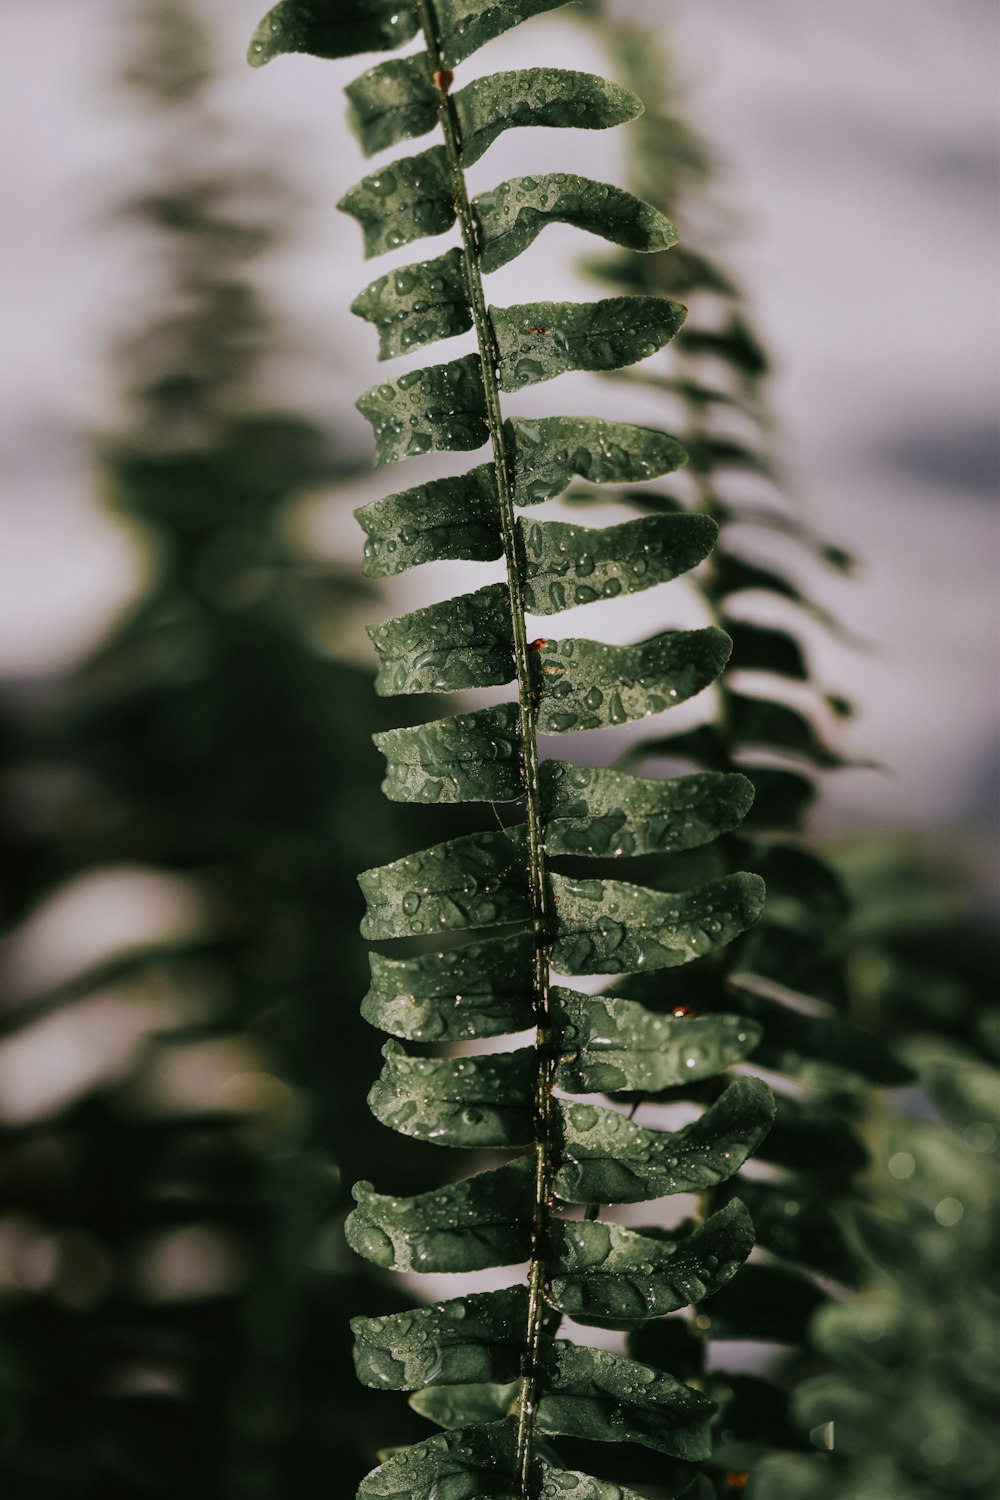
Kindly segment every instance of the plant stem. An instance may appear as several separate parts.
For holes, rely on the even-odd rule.
[[[422,23],[438,95],[439,118],[444,135],[480,357],[497,484],[501,531],[509,588],[524,773],[529,865],[529,891],[534,937],[533,980],[537,1065],[535,1104],[535,1197],[528,1288],[528,1314],[517,1407],[518,1422],[515,1475],[523,1500],[530,1500],[534,1442],[534,1417],[542,1351],[543,1295],[551,1195],[554,1052],[549,990],[550,914],[545,868],[544,829],[538,768],[537,699],[525,621],[524,565],[514,509],[513,462],[505,440],[499,383],[499,357],[488,312],[480,265],[478,228],[467,190],[459,122],[449,91],[451,75],[445,63],[432,0],[420,0]]]

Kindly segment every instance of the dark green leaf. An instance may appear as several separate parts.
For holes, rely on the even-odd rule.
[[[267,13],[254,32],[247,57],[252,66],[261,66],[280,54],[300,52],[326,58],[339,58],[371,51],[394,50],[417,35],[419,23],[416,7],[411,0],[283,0]]]
[[[820,1181],[835,1183],[843,1182],[868,1164],[868,1152],[860,1139],[842,1117],[818,1106],[811,1100],[805,1102],[780,1093],[775,1099],[776,1107],[775,1123],[760,1153],[762,1159],[792,1171],[806,1173]]]
[[[556,907],[557,924],[552,963],[563,974],[621,973],[679,966],[720,948],[757,921],[763,905],[764,883],[755,875],[738,872],[690,891],[666,893],[611,880],[570,880],[554,874],[549,876]]]
[[[455,559],[490,561],[502,556],[496,473],[493,464],[484,464],[461,476],[438,479],[361,507],[354,512],[366,534],[364,572],[369,576],[390,576],[429,561]]]
[[[760,1040],[761,1028],[737,1015],[668,1018],[616,995],[585,996],[559,986],[552,991],[552,1008],[560,1030],[556,1087],[571,1093],[659,1092],[712,1075],[745,1058]]]
[[[482,1294],[471,1294],[433,1306],[376,1318],[355,1317],[350,1323],[356,1339],[354,1357],[359,1380],[366,1385],[380,1389],[413,1390],[423,1386],[480,1382],[510,1382],[517,1378],[527,1316],[528,1298],[525,1285]]]
[[[423,1042],[447,1042],[499,1035],[526,1029],[534,1023],[532,962],[534,943],[530,933],[396,961],[371,952],[371,987],[362,1004],[362,1014],[370,1023],[398,1037]]]
[[[486,405],[479,355],[473,354],[448,363],[411,371],[392,382],[384,382],[364,393],[355,404],[372,425],[375,439],[375,464],[382,465],[434,450],[464,451],[481,447],[490,437],[486,419]]]
[[[495,0],[436,0],[435,7],[445,61],[453,67],[491,40],[532,17],[560,7],[567,0],[503,0],[503,4],[497,4]]]
[[[789,705],[773,701],[732,694],[729,699],[733,737],[740,746],[747,745],[793,755],[807,760],[816,765],[829,768],[846,765],[843,758],[828,748],[804,714]]]
[[[522,517],[518,523],[524,545],[526,606],[530,613],[548,614],[597,600],[640,591],[687,573],[710,553],[717,536],[717,526],[708,516],[680,514],[647,517],[604,528],[592,528],[558,522],[535,522]]]
[[[642,113],[642,103],[631,91],[596,75],[551,68],[534,68],[529,70],[491,74],[470,82],[453,97],[459,124],[465,165],[476,163],[502,132],[510,128],[536,126],[602,129],[625,123]]]
[[[855,1258],[848,1246],[839,1217],[825,1197],[821,1197],[802,1180],[790,1182],[768,1182],[742,1179],[720,1190],[712,1202],[726,1202],[734,1191],[749,1210],[758,1245],[775,1255],[849,1284],[856,1279]]]
[[[363,231],[366,258],[370,258],[428,236],[444,233],[454,224],[456,216],[447,155],[444,146],[435,146],[419,154],[398,160],[365,178],[340,199],[337,207],[357,220]]]
[[[653,252],[668,249],[678,238],[674,226],[655,208],[621,189],[574,174],[554,173],[512,179],[475,199],[473,206],[478,219],[482,271],[492,272],[519,256],[549,223],[560,222],[570,224],[636,251]]]
[[[703,1313],[710,1318],[711,1339],[729,1339],[800,1344],[804,1329],[812,1316],[828,1299],[812,1280],[782,1268],[752,1264],[720,1292],[712,1296],[703,1306]]]
[[[791,1076],[803,1085],[824,1090],[875,1086],[892,1088],[912,1080],[913,1075],[887,1048],[839,1016],[813,1015],[737,987],[727,999],[727,1004],[737,1007],[743,1016],[752,1018],[762,1027],[763,1037],[755,1059],[764,1068]]]
[[[645,359],[666,345],[683,322],[687,309],[660,298],[634,297],[603,300],[595,303],[544,302],[490,309],[490,317],[500,360],[501,389],[512,392],[553,378],[570,370],[598,371],[615,369]]]
[[[432,1386],[416,1392],[409,1398],[409,1405],[422,1416],[443,1428],[450,1429],[472,1424],[498,1421],[510,1415],[515,1407],[519,1383],[515,1381],[506,1384],[484,1383]]]
[[[436,1272],[465,1272],[521,1262],[529,1255],[534,1201],[534,1163],[522,1157],[495,1170],[409,1198],[398,1198],[377,1194],[369,1183],[358,1183],[353,1190],[357,1206],[346,1221],[345,1232],[352,1250],[384,1269]]]
[[[381,1465],[366,1476],[357,1492],[357,1500],[448,1500],[518,1500],[518,1486],[513,1478],[516,1423],[505,1421],[446,1431],[393,1454]]]
[[[542,802],[546,816],[545,843],[550,854],[614,857],[676,852],[701,846],[739,826],[753,801],[753,786],[739,774],[709,772],[668,780],[644,779],[604,767],[573,766],[559,760],[547,760],[540,767]]]
[[[513,633],[507,584],[499,583],[486,586],[472,594],[461,595],[367,628],[380,659],[375,691],[381,696],[448,691],[508,683],[514,676]]]
[[[396,729],[373,736],[375,743],[387,759],[387,776],[381,789],[390,800],[400,802],[448,803],[478,801],[504,802],[519,798],[525,792],[518,707],[511,702],[409,728]]]
[[[362,936],[374,941],[477,927],[489,927],[531,918],[528,890],[526,826],[520,825],[512,828],[462,836],[382,866],[368,870],[357,877],[369,907],[361,928]]]
[[[657,1317],[700,1300],[728,1283],[754,1246],[754,1227],[744,1206],[734,1200],[682,1240],[660,1234],[641,1233],[602,1221],[558,1222],[553,1225],[552,1242],[555,1260],[548,1296],[553,1305],[573,1318],[616,1323]]]
[[[797,772],[774,767],[763,767],[744,764],[740,767],[753,784],[755,791],[754,802],[744,825],[744,832],[763,830],[774,832],[796,831],[800,828],[816,795],[816,789],[812,780]]]
[[[384,1067],[367,1098],[373,1115],[384,1125],[402,1134],[442,1146],[475,1149],[529,1146],[533,1141],[537,1062],[533,1048],[478,1057],[447,1058],[409,1057],[397,1041],[388,1041],[383,1049]],[[477,1378],[455,1375],[455,1380]],[[499,1375],[482,1378],[506,1379]]]
[[[438,115],[438,94],[433,81],[434,66],[427,52],[419,52],[402,59],[393,59],[376,65],[345,87],[349,103],[349,120],[366,156],[370,156],[407,138],[419,137],[434,128]]]
[[[687,457],[679,441],[657,430],[594,418],[510,418],[503,424],[508,447],[513,455],[514,500],[520,506],[537,504],[562,494],[576,474],[592,483],[637,483],[681,468]]]
[[[744,319],[737,313],[733,313],[725,327],[719,331],[693,327],[686,332],[684,339],[685,354],[710,354],[733,366],[741,375],[756,379],[768,373],[768,359],[759,341]]]
[[[608,1442],[635,1442],[659,1452],[692,1461],[706,1460],[711,1453],[710,1422],[716,1404],[669,1375],[641,1366],[621,1355],[557,1340],[546,1363],[546,1378],[537,1409],[537,1425],[542,1432]]]
[[[374,281],[357,296],[351,305],[352,312],[374,324],[380,335],[379,358],[383,360],[411,352],[427,344],[462,334],[473,326],[473,316],[461,250],[453,248],[438,258],[400,268]]]
[[[559,1114],[562,1125],[561,1163],[554,1177],[554,1190],[564,1201],[580,1203],[630,1203],[712,1187],[732,1176],[765,1139],[774,1118],[774,1100],[768,1087],[755,1078],[739,1078],[730,1084],[717,1101],[694,1122],[673,1133],[642,1128],[618,1112],[588,1104],[560,1101]]]
[[[762,671],[796,680],[806,681],[809,675],[801,646],[797,640],[786,632],[748,622],[727,619],[722,623],[733,642],[733,652],[730,664],[731,670],[747,670]]]
[[[718,678],[729,656],[730,642],[726,634],[712,626],[696,631],[666,632],[634,645],[611,645],[587,639],[548,640],[535,654],[536,680],[541,697],[537,724],[541,733],[555,733],[611,727],[662,712],[696,695]]]
[[[741,946],[736,967],[738,974],[755,976],[754,990],[770,991],[782,998],[795,994],[842,1008],[847,1005],[847,992],[842,967],[832,932],[822,933],[773,921],[768,918]]]

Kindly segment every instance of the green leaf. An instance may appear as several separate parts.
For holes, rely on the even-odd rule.
[[[377,1389],[412,1390],[425,1386],[477,1382],[509,1382],[517,1379],[528,1308],[527,1287],[517,1286],[482,1294],[472,1293],[438,1305],[378,1318],[353,1317],[350,1324],[356,1339],[354,1357],[360,1382]]]
[[[668,780],[643,779],[605,767],[576,766],[554,759],[543,762],[540,768],[542,803],[546,817],[545,846],[551,855],[614,857],[676,852],[701,846],[739,826],[752,804],[753,788],[747,779],[736,773],[709,772]]]
[[[553,68],[533,68],[528,70],[491,74],[473,81],[453,96],[459,125],[464,161],[467,167],[479,160],[494,141],[507,129],[534,126],[603,129],[630,121],[643,112],[642,103],[632,91],[596,75]]]
[[[801,827],[816,796],[816,787],[810,778],[797,772],[774,767],[763,767],[743,764],[741,768],[751,781],[755,790],[754,802],[745,824],[744,831],[796,831]]]
[[[686,308],[657,297],[627,297],[590,303],[544,302],[490,309],[490,317],[499,359],[501,389],[512,392],[545,381],[571,370],[597,371],[614,369],[646,359],[667,344],[684,321]]]
[[[524,794],[524,779],[518,706],[512,702],[407,728],[401,728],[374,735],[374,742],[386,757],[387,776],[381,787],[389,800],[399,802],[445,803],[485,801],[500,802],[515,800]]]
[[[489,1172],[406,1199],[377,1194],[370,1183],[360,1182],[353,1188],[357,1206],[345,1223],[348,1245],[360,1255],[382,1268],[426,1272],[466,1272],[516,1263],[529,1256],[534,1199],[532,1161],[522,1157]]]
[[[616,881],[600,880],[571,880],[552,873],[549,878],[556,907],[556,934],[552,957],[553,967],[565,974],[620,974],[642,969],[668,968],[684,964],[722,947],[757,921],[763,906],[764,885],[758,876],[737,872],[687,892],[666,893]]]
[[[513,633],[507,584],[498,583],[366,628],[381,661],[375,687],[380,696],[448,691],[508,683],[514,675]]]
[[[740,1078],[729,1084],[718,1100],[693,1123],[673,1133],[643,1128],[614,1110],[581,1103],[560,1101],[559,1112],[562,1133],[561,1160],[554,1177],[554,1192],[567,1203],[631,1203],[679,1193],[701,1191],[731,1177],[767,1136],[774,1118],[774,1100],[768,1087],[755,1078]]]
[[[829,1300],[813,1281],[790,1270],[766,1265],[752,1264],[720,1292],[714,1295],[703,1305],[702,1312],[710,1318],[711,1338],[800,1344],[803,1332],[813,1314]]]
[[[801,646],[795,638],[784,631],[747,622],[725,619],[723,624],[733,643],[733,652],[730,664],[731,670],[748,670],[761,671],[795,680],[807,681],[809,674]]]
[[[420,29],[417,9],[411,0],[283,0],[271,9],[255,29],[248,54],[250,64],[259,68],[280,54],[307,53],[324,58],[340,58],[371,51],[393,50],[412,39]]]
[[[779,1093],[775,1098],[776,1109],[775,1124],[761,1150],[762,1159],[792,1171],[805,1173],[829,1185],[844,1183],[868,1164],[868,1153],[862,1142],[841,1115],[817,1106],[812,1100],[804,1101]]]
[[[549,614],[597,600],[641,591],[685,574],[710,554],[719,530],[709,517],[695,514],[651,516],[600,529],[557,522],[536,522],[520,517],[518,525],[525,549],[525,605],[530,613]]]
[[[677,230],[659,210],[617,187],[574,174],[556,173],[512,179],[476,197],[472,204],[478,220],[481,267],[487,274],[500,268],[524,252],[548,224],[559,222],[569,224],[636,251],[648,253],[666,250],[677,240]]]
[[[456,216],[447,154],[443,146],[434,146],[419,154],[398,160],[365,178],[342,197],[337,206],[340,210],[356,219],[363,231],[366,258],[371,258],[425,237],[444,233],[453,226]]]
[[[361,1006],[363,1016],[370,1023],[398,1037],[423,1042],[447,1042],[500,1035],[526,1029],[534,1023],[532,966],[534,942],[530,932],[400,961],[370,953],[371,987]]]
[[[587,639],[548,640],[535,654],[536,681],[541,698],[537,725],[541,733],[563,733],[579,730],[606,728],[659,713],[694,696],[717,679],[729,658],[730,637],[713,626],[699,630],[663,633],[633,645],[611,645]]]
[[[355,404],[372,425],[375,439],[375,465],[380,466],[432,450],[462,451],[481,447],[489,438],[480,359],[476,353],[448,363],[411,371],[392,382],[384,382],[366,391]]]
[[[674,1018],[658,1014],[617,995],[589,997],[558,986],[552,992],[552,1009],[561,1030],[555,1086],[569,1093],[658,1092],[707,1077],[745,1058],[760,1040],[761,1028],[737,1015]]]
[[[546,1363],[546,1378],[537,1408],[538,1429],[546,1433],[609,1442],[634,1442],[656,1451],[690,1461],[706,1460],[711,1454],[710,1421],[716,1405],[698,1392],[667,1375],[610,1352],[556,1340]]]
[[[657,430],[594,418],[511,418],[504,423],[505,438],[513,459],[514,501],[519,506],[534,505],[562,494],[576,474],[592,483],[633,483],[653,478],[680,468],[686,460],[685,450],[677,440]]]
[[[369,577],[391,576],[429,561],[455,559],[490,561],[503,556],[495,469],[492,464],[484,464],[461,476],[438,479],[358,508],[354,513],[366,534],[364,571]]]
[[[553,1305],[571,1317],[617,1324],[657,1317],[701,1300],[727,1284],[754,1247],[754,1226],[744,1206],[735,1199],[684,1238],[675,1239],[658,1232],[643,1233],[600,1221],[559,1222],[553,1226],[552,1242],[555,1262],[547,1296]]]
[[[454,1500],[520,1500],[520,1486],[514,1481],[516,1422],[508,1419],[447,1431],[395,1453],[362,1481],[357,1500]],[[535,1458],[534,1490],[539,1500],[565,1500],[569,1492],[574,1500],[641,1500],[637,1493],[557,1465],[541,1454]],[[438,1389],[446,1405],[452,1405],[462,1387],[453,1387],[450,1399],[447,1387]],[[442,1403],[433,1403],[428,1414],[438,1421]],[[411,1405],[423,1411],[425,1403],[411,1397]],[[487,1387],[491,1395],[503,1387]],[[425,1395],[434,1398],[433,1389]]]
[[[899,1086],[913,1080],[913,1073],[882,1044],[840,1017],[810,1014],[744,989],[737,983],[725,1000],[728,1006],[736,1006],[744,1017],[750,1017],[762,1027],[763,1039],[755,1059],[764,1068],[790,1076],[807,1087],[825,1090]]]
[[[800,711],[784,703],[732,694],[729,700],[732,717],[732,733],[738,744],[759,747],[803,758],[820,767],[831,768],[846,765],[845,760],[826,746],[811,723]]]
[[[506,1384],[484,1383],[432,1386],[414,1393],[409,1399],[409,1405],[417,1412],[440,1427],[449,1429],[473,1424],[498,1421],[511,1414],[515,1406],[519,1383],[515,1381]]]
[[[435,9],[441,36],[443,56],[447,64],[453,67],[490,41],[528,19],[560,7],[567,0],[503,0],[502,6],[494,0],[436,0]]]
[[[379,359],[385,360],[409,353],[427,344],[462,334],[473,326],[473,316],[461,250],[454,247],[438,258],[400,268],[372,282],[352,302],[351,311],[375,325],[380,335]]]
[[[537,1061],[533,1048],[478,1057],[447,1058],[409,1057],[397,1041],[388,1041],[383,1048],[384,1067],[367,1098],[376,1120],[400,1133],[436,1145],[472,1149],[519,1147],[532,1144]],[[454,1376],[456,1380],[476,1377]]]
[[[392,59],[372,67],[345,88],[349,104],[349,121],[366,157],[408,138],[419,137],[434,128],[438,117],[438,94],[433,81],[434,66],[427,52],[419,52],[402,59]]]
[[[462,836],[363,873],[357,877],[369,909],[360,929],[365,938],[376,941],[475,927],[488,927],[531,918],[527,868],[527,838],[525,824],[512,828]]]
[[[803,1179],[793,1181],[771,1182],[743,1180],[727,1185],[712,1202],[723,1201],[735,1190],[752,1217],[757,1244],[773,1254],[849,1284],[856,1280],[856,1258],[847,1243],[841,1221],[844,1216],[842,1206],[824,1199]]]
[[[432,1500],[518,1500],[518,1486],[513,1477],[516,1425],[508,1420],[446,1431],[394,1453],[363,1479],[357,1493],[357,1500]]]

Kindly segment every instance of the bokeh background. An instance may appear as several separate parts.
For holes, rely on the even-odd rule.
[[[357,229],[334,205],[365,168],[344,127],[341,89],[360,65],[287,58],[258,75],[243,60],[259,6],[244,0],[173,6],[138,0],[0,0],[5,42],[2,275],[0,685],[5,831],[0,1048],[0,1293],[7,1313],[0,1368],[14,1495],[171,1493],[304,1494],[315,1472],[377,1428],[329,1350],[332,1329],[370,1293],[339,1242],[340,1182],[377,1174],[393,1147],[359,1110],[378,1044],[355,1018],[364,972],[352,872],[446,834],[381,802],[371,730],[399,720],[372,699],[366,623],[495,576],[469,564],[362,590],[354,509],[388,487],[368,469],[370,434],[352,401],[379,377],[372,333],[347,307],[367,279]],[[828,841],[878,834],[950,875],[955,901],[972,916],[993,912],[997,829],[997,10],[990,0],[851,0],[827,9],[786,0],[635,0],[609,9],[664,30],[689,115],[719,163],[697,225],[741,282],[775,365],[770,391],[790,491],[808,518],[861,561],[850,578],[804,566],[803,589],[847,624],[850,639],[804,624],[815,677],[855,703],[854,717],[828,726],[840,752],[866,762],[825,779],[813,826]],[[594,295],[572,231],[555,228],[492,285],[497,302]],[[545,165],[621,181],[628,174],[628,130],[593,136],[545,135]],[[540,61],[604,71],[607,55],[569,9],[530,26]],[[512,131],[472,173],[476,189],[522,170],[526,135]],[[470,61],[465,75],[525,64],[526,33],[513,33]],[[559,389],[566,411],[625,402],[574,375]],[[642,603],[620,610],[606,638],[642,634]],[[441,458],[411,463],[407,484],[443,471]]]

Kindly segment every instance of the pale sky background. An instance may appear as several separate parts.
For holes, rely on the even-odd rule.
[[[725,256],[750,291],[758,326],[776,359],[773,396],[798,482],[821,529],[865,559],[858,581],[817,580],[816,591],[879,649],[861,659],[816,641],[814,661],[824,685],[846,689],[862,710],[839,744],[893,766],[892,776],[853,770],[828,779],[820,820],[825,828],[902,827],[973,843],[986,864],[995,845],[997,565],[997,9],[992,0],[846,0],[833,6],[782,0],[635,0],[622,12],[672,22],[694,116],[728,165],[720,189],[738,229]],[[146,248],[108,213],[128,187],[149,178],[148,143],[131,101],[112,84],[124,34],[140,0],[0,0],[5,40],[2,277],[5,299],[0,394],[3,549],[0,558],[0,678],[30,679],[78,662],[140,585],[143,552],[99,506],[97,478],[87,458],[85,430],[107,424],[114,397],[106,351],[112,334],[141,324]],[[306,204],[294,245],[266,266],[266,283],[288,318],[296,355],[276,363],[276,396],[339,424],[362,452],[368,429],[350,403],[380,376],[371,330],[347,312],[354,292],[394,263],[440,252],[441,240],[366,265],[356,226],[335,211],[336,198],[369,168],[344,129],[340,89],[368,60],[280,59],[261,73],[246,69],[242,54],[264,0],[205,0],[218,34],[220,126],[238,129],[243,158],[273,164],[302,188]],[[477,190],[533,165],[622,181],[625,133],[510,132],[472,172]],[[596,293],[566,265],[597,242],[558,228],[490,283],[497,303]],[[595,46],[556,15],[529,23],[471,59],[462,76],[535,62],[602,69]],[[319,498],[302,521],[321,546],[361,561],[351,506],[446,469],[438,457],[409,464],[404,477],[372,475],[349,497]],[[581,376],[540,388],[540,410],[603,411],[609,399]],[[386,595],[382,615],[441,596],[455,575],[426,569]],[[628,639],[663,627],[625,612],[611,628],[577,613],[560,631]],[[465,569],[465,587],[488,576]],[[351,649],[366,653],[360,627]]]

